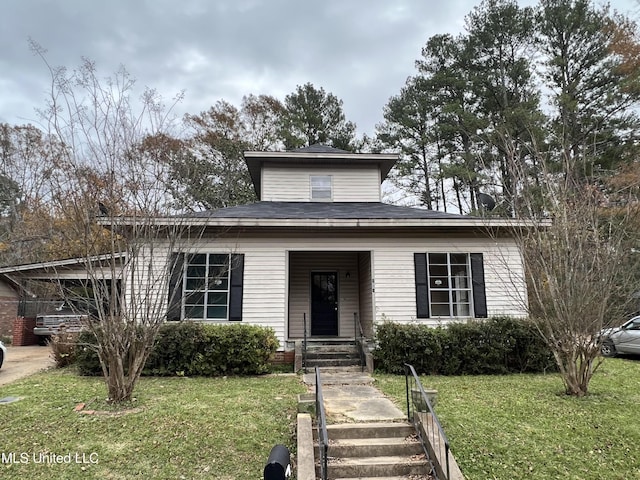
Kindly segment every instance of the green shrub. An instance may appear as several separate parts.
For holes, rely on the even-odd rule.
[[[556,369],[551,353],[542,340],[533,324],[526,320],[503,317],[495,317],[482,321],[450,324],[446,327],[438,327],[434,328],[419,324],[398,324],[386,322],[379,326],[376,333],[377,345],[374,355],[376,368],[385,372],[397,374],[404,372],[404,363],[409,363],[421,374],[462,375],[494,374],[538,372]]]
[[[248,375],[267,373],[270,367],[269,362],[277,350],[279,343],[272,329],[244,324],[232,324],[216,325],[193,322],[165,323],[160,329],[152,351],[147,361],[143,375],[170,376],[176,375],[197,376]],[[101,371],[96,350],[89,345],[95,345],[95,337],[85,333],[80,341],[83,345],[78,349],[77,362],[79,373],[83,375],[100,375]]]
[[[152,353],[147,363],[145,374],[160,375],[196,375],[205,376],[262,374],[269,371],[269,361],[275,353],[279,344],[272,329],[244,324],[234,324],[216,325],[191,322],[181,322],[162,326]]]

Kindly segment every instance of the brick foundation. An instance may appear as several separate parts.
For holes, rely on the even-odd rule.
[[[279,365],[293,364],[295,359],[295,351],[277,351],[271,363]]]
[[[13,330],[13,336],[12,345],[17,346],[37,345],[39,342],[39,337],[32,332],[35,326],[35,318],[20,317],[16,317],[14,321]]]

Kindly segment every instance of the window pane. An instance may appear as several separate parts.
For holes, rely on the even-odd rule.
[[[449,304],[432,304],[431,307],[431,311],[433,316],[450,316],[450,308]]]
[[[467,277],[463,276],[454,276],[452,279],[452,287],[460,289],[465,288],[469,288],[469,280]]]
[[[197,318],[201,319],[204,318],[204,307],[202,306],[195,306],[185,305],[185,314],[186,318]]]
[[[204,291],[205,282],[203,278],[199,278],[189,279],[188,277],[186,284],[186,290],[190,290],[193,291],[197,290],[200,291]]]
[[[185,304],[190,305],[204,305],[204,292],[197,292],[193,293],[190,293],[186,294],[185,299]]]
[[[467,254],[463,254],[457,253],[459,254],[450,254],[450,260],[451,264],[459,264],[466,265],[467,263]]]
[[[209,261],[210,265],[224,265],[228,264],[229,256],[225,254],[211,254],[210,257]]]
[[[208,296],[208,305],[226,305],[227,303],[227,293],[225,292],[223,293],[209,293]]]
[[[210,319],[226,319],[227,317],[227,309],[226,305],[224,306],[211,306],[207,307],[207,318]]]
[[[431,291],[431,302],[434,303],[448,303],[449,301],[449,292],[447,291]]]
[[[210,279],[217,278],[224,278],[228,276],[229,271],[227,266],[225,265],[214,265],[216,266],[211,266],[210,265],[208,274]]]
[[[456,316],[470,316],[470,305],[467,303],[458,303],[453,305],[453,315]]]
[[[209,280],[209,290],[216,291],[224,291],[228,290],[228,279],[226,278],[214,278]]]
[[[429,253],[429,263],[432,264],[441,264],[446,265],[447,263],[447,254],[437,253]]]
[[[430,287],[433,288],[448,288],[449,286],[449,282],[447,277],[431,277],[430,280]]]
[[[187,268],[187,276],[189,277],[193,277],[204,278],[205,276],[206,271],[206,267],[203,265],[194,266],[190,264]]]
[[[467,290],[465,291],[453,291],[452,294],[452,298],[453,302],[462,302],[469,303],[470,296],[470,292]]]
[[[206,263],[206,254],[197,254],[190,257],[188,257],[188,263],[191,265],[205,265]]]
[[[448,276],[448,269],[446,265],[431,265],[430,263],[429,268],[429,275],[432,277],[444,277]]]

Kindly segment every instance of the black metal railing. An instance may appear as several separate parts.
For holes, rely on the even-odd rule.
[[[322,391],[322,387],[319,367],[315,366],[316,398],[316,419],[318,434],[318,445],[320,460],[320,478],[323,480],[327,480],[328,476],[328,437],[325,411]]]
[[[358,313],[354,311],[354,342],[356,346],[360,359],[361,371],[364,371],[366,364],[365,341],[365,337],[361,322],[360,321]]]
[[[303,313],[303,332],[302,355],[302,366],[304,373],[307,373],[307,334],[308,336],[307,328],[307,324],[306,313]]]
[[[440,480],[448,480],[450,476],[450,448],[448,440],[436,415],[429,397],[425,391],[413,366],[405,363],[407,417],[409,422],[414,426],[419,439],[431,464],[433,475]]]

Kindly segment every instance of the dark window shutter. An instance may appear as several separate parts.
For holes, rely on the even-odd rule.
[[[484,276],[483,257],[483,253],[472,253],[470,256],[473,292],[474,312],[476,318],[487,318],[488,316],[486,301],[485,281]]]
[[[172,253],[169,265],[169,273],[168,300],[167,321],[180,321],[181,319],[183,287],[184,253]]]
[[[417,318],[429,318],[430,314],[429,309],[429,294],[427,276],[427,258],[426,253],[415,253],[414,256],[415,278],[416,300],[416,306]]]
[[[229,321],[242,321],[243,286],[244,254],[231,254],[230,289],[229,312]]]

